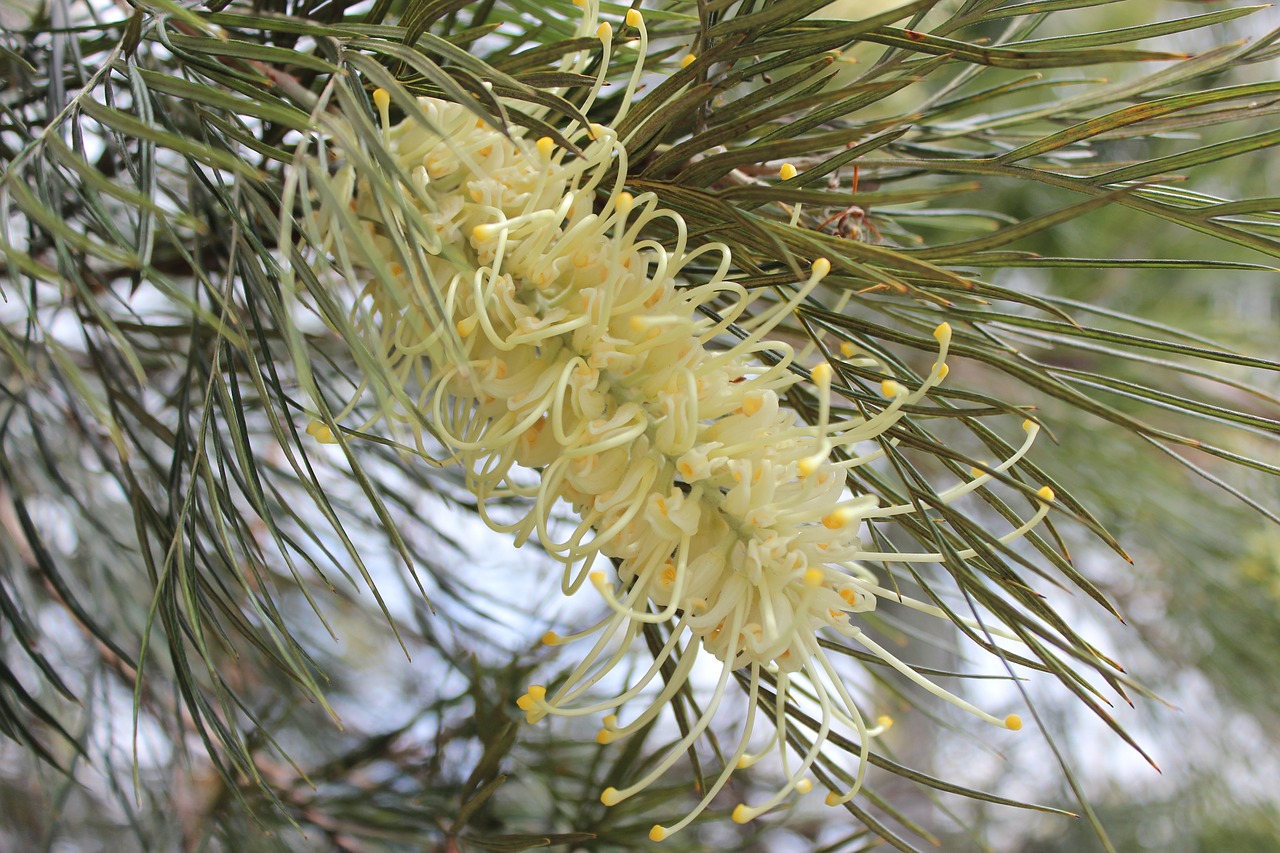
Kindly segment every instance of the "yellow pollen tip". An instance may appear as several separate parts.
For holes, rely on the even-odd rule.
[[[1025,431],[1029,432],[1037,428],[1038,426],[1033,420],[1028,419],[1023,421],[1022,427]]]
[[[334,436],[330,427],[317,420],[311,420],[306,429],[307,434],[315,438],[318,443],[325,444],[336,444],[337,440]]]
[[[517,706],[522,710],[528,712],[533,710],[536,703],[542,700],[545,696],[545,688],[540,685],[531,685],[527,693],[519,697],[516,702]]]
[[[949,366],[945,363],[939,363],[936,368],[936,373],[939,380],[945,379],[949,373]]]
[[[697,58],[695,54],[691,53],[687,53],[680,61],[680,67],[685,68],[695,62]]]
[[[834,792],[829,792],[824,800],[825,804],[829,806],[837,806],[841,804],[841,797]]]
[[[822,585],[826,575],[819,569],[813,568],[806,571],[804,578],[805,585],[811,587],[818,587]]]
[[[620,193],[615,200],[615,206],[618,211],[624,215],[630,212],[634,204],[634,198],[632,194],[624,191]]]
[[[456,328],[460,336],[464,338],[468,337],[474,330],[478,322],[477,318],[474,315],[463,318],[456,323]]]
[[[491,223],[476,225],[471,232],[474,239],[484,241],[492,239],[497,234],[498,230],[497,226]]]
[[[549,159],[554,149],[554,142],[549,136],[543,136],[536,141],[535,145],[540,155],[545,159]]]
[[[606,583],[606,577],[603,571],[594,571],[589,574],[590,581],[598,588],[603,588]]]
[[[1055,499],[1055,494],[1052,488],[1046,485],[1037,491],[1037,496],[1047,502],[1053,502]]]
[[[977,467],[970,468],[970,475],[975,478],[983,476],[986,472]],[[986,464],[985,462],[981,464]]]
[[[1005,720],[1005,727],[1010,730],[1015,731],[1021,730],[1023,724],[1019,715],[1015,714],[1009,714]]]
[[[881,383],[881,392],[884,397],[889,398],[893,398],[904,392],[903,386],[895,380],[887,379]]]
[[[878,726],[885,730],[891,728],[894,723],[894,719],[886,715],[879,716],[876,721]]]
[[[750,821],[754,816],[751,809],[745,804],[738,804],[735,808],[731,815],[733,822],[740,824],[744,824]]]
[[[812,789],[812,782],[807,779],[800,779],[796,785],[796,791],[802,795],[809,793]]]
[[[851,343],[846,341],[841,343],[839,348],[842,356],[848,358],[853,356],[857,351],[855,346]]]
[[[540,640],[544,645],[555,646],[563,644],[564,640],[555,631],[547,631]]]
[[[944,322],[937,326],[933,333],[934,337],[941,343],[945,343],[950,341],[952,334],[952,328],[948,323]]]
[[[612,35],[612,26],[606,22],[599,24],[596,33],[597,38],[603,41],[610,39]]]
[[[625,16],[625,22],[629,27],[638,28],[641,24],[643,20],[642,15],[637,9],[629,9]]]
[[[833,530],[843,528],[851,519],[853,514],[846,508],[844,509],[838,509],[825,516],[822,520],[823,526]]]
[[[649,839],[654,842],[661,842],[665,840],[667,836],[667,830],[660,825],[654,825],[649,832]]]
[[[797,169],[790,163],[785,163],[780,167],[779,175],[781,180],[789,180],[798,174]]]
[[[622,798],[619,794],[618,790],[614,787],[607,787],[602,793],[600,797],[601,803],[608,807],[613,806],[622,801]]]
[[[602,729],[597,734],[595,739],[598,744],[605,745],[612,743],[617,738],[612,732],[607,729]]]
[[[614,714],[610,714],[602,717],[602,725],[608,728],[612,728],[616,727],[619,718]]]
[[[742,405],[743,413],[749,416],[753,415],[759,411],[763,404],[763,400],[761,396],[757,394],[751,394],[744,398]]]
[[[375,105],[379,111],[384,111],[389,108],[390,100],[390,95],[384,88],[377,88],[372,92],[372,97]]]
[[[825,258],[818,258],[813,263],[811,269],[812,274],[819,278],[824,278],[831,272],[831,264],[829,260]]]
[[[829,363],[823,362],[811,369],[811,376],[814,382],[821,386],[828,386],[831,382],[833,371]]]
[[[798,464],[798,472],[800,477],[807,477],[813,474],[824,460],[825,457],[821,455],[814,455],[801,460]]]

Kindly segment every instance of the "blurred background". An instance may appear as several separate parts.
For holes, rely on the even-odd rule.
[[[155,589],[175,582],[137,554],[166,547],[159,530],[135,530],[136,498],[113,485],[110,455],[91,452],[84,436],[103,438],[90,414],[50,398],[27,420],[6,421],[8,455],[0,485],[0,553],[7,581],[0,607],[17,614],[16,601],[44,601],[0,629],[0,687],[17,707],[50,707],[81,749],[2,718],[0,744],[0,851],[199,850],[635,850],[664,799],[604,811],[594,781],[643,760],[636,752],[595,746],[595,721],[529,728],[514,710],[515,699],[555,658],[538,640],[548,628],[586,623],[595,601],[561,601],[555,570],[532,547],[515,551],[477,522],[456,476],[412,465],[386,449],[365,449],[403,538],[392,542],[357,488],[343,485],[347,464],[337,449],[311,457],[352,541],[325,532],[304,544],[313,554],[353,548],[364,563],[346,579],[275,551],[275,539],[247,521],[243,534],[279,573],[233,589],[231,574],[198,578],[210,608],[273,641],[254,644],[240,634],[187,638],[209,655],[142,653],[145,676],[134,690],[138,648],[114,649],[82,626],[163,643],[176,600],[156,598]],[[1133,561],[1129,563],[1069,523],[1057,528],[1079,571],[1102,589],[1125,619],[1115,621],[1079,594],[1050,594],[1070,622],[1151,691],[1112,711],[1159,771],[1047,676],[1015,686],[941,636],[932,665],[989,678],[968,682],[967,690],[993,707],[1031,701],[1036,717],[1019,736],[993,739],[944,714],[932,737],[904,722],[885,740],[895,759],[920,771],[1000,796],[1081,813],[1064,765],[1120,851],[1273,853],[1280,843],[1280,527],[1146,441],[1073,407],[1033,394],[979,363],[956,361],[955,382],[1033,405],[1054,439],[1037,443],[1033,459],[1093,512]],[[1280,348],[1280,288],[1275,271],[1232,267],[1270,263],[1263,255],[1113,205],[1029,238],[1015,248],[1057,258],[1220,258],[1221,269],[1017,268],[984,271],[987,281],[1069,305],[1077,316],[1117,333],[1160,333],[1186,342],[1275,360]],[[1019,328],[1008,334],[1026,356],[1055,366],[1113,408],[1264,462],[1280,463],[1280,432],[1232,425],[1231,412],[1280,421],[1278,374],[1255,367],[1117,358],[1110,344],[1062,349],[1053,331]],[[1103,849],[1088,821],[939,794],[932,798],[886,773],[878,792],[900,798],[941,850],[1054,853]],[[875,847],[874,837],[813,798],[744,828],[714,820],[672,842],[672,849],[846,852]],[[1036,33],[1041,38],[1244,4],[1134,1],[1063,11]],[[1194,170],[1198,192],[1280,197],[1280,174],[1266,150]],[[1143,45],[1198,53],[1280,27],[1280,11],[1268,11]],[[987,184],[980,196],[946,201],[1025,218],[1067,201],[1025,183]],[[1280,479],[1244,467],[1230,470],[1189,449],[1175,451],[1265,507],[1280,507]],[[1106,159],[1149,158],[1185,148],[1186,131],[1171,130],[1166,139],[1128,139],[1121,131],[1095,143]],[[231,686],[236,696],[197,724],[186,716],[184,682]],[[312,494],[303,478],[265,497],[287,534],[305,538],[307,526],[288,513]],[[304,660],[330,706],[306,699],[269,664],[282,658]],[[226,401],[211,417],[231,432],[240,411],[242,435],[270,435],[266,414]],[[1200,88],[1277,79],[1273,59],[1190,84]],[[219,773],[209,739],[225,737],[254,761]],[[1214,399],[1194,420],[1142,390],[1148,385],[1185,400]],[[1104,67],[1062,73],[1064,98],[1092,79],[1130,72]],[[1201,144],[1230,139],[1237,124],[1198,128]],[[12,395],[22,379],[0,355],[0,377]],[[9,3],[4,25],[17,28],[31,6]],[[0,301],[0,322],[21,324],[20,307]],[[233,720],[244,734],[206,730],[216,719]],[[1278,107],[1261,99],[1249,108],[1262,121]],[[67,590],[92,609],[69,615]],[[277,621],[288,622],[297,641],[272,634]],[[831,14],[853,14],[867,5],[848,0]],[[892,240],[896,223],[867,215]],[[21,507],[3,483],[24,483]],[[229,500],[251,485],[222,482]],[[749,796],[753,781],[739,776],[736,793]],[[254,585],[274,589],[268,610]],[[911,223],[934,240],[933,224]]]

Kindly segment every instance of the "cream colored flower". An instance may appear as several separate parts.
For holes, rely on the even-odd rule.
[[[533,537],[563,566],[562,589],[569,595],[590,580],[610,609],[608,618],[575,636],[547,635],[548,644],[593,641],[567,679],[552,692],[535,685],[518,702],[528,717],[603,715],[602,744],[625,737],[646,726],[684,685],[701,651],[722,661],[715,691],[680,741],[631,786],[602,793],[606,806],[625,800],[661,778],[712,722],[734,671],[748,672],[750,703],[743,731],[723,770],[686,818],[650,833],[656,841],[686,826],[713,800],[734,771],[775,750],[787,768],[788,782],[764,802],[735,809],[734,820],[750,819],[812,785],[807,777],[830,730],[840,730],[867,747],[886,723],[870,723],[817,642],[823,633],[859,644],[929,691],[997,725],[1019,728],[1017,716],[999,720],[935,685],[864,634],[857,617],[882,599],[944,617],[939,609],[883,588],[860,560],[938,561],[943,555],[869,552],[858,535],[863,522],[914,512],[913,506],[881,506],[876,496],[850,493],[846,472],[882,457],[882,451],[858,454],[858,446],[883,436],[945,376],[950,327],[937,327],[938,357],[928,377],[915,389],[891,378],[883,383],[884,406],[862,418],[832,419],[832,385],[843,381],[836,364],[800,365],[792,346],[769,336],[831,273],[832,263],[819,257],[784,299],[760,299],[730,278],[731,257],[722,243],[690,245],[683,220],[652,193],[629,194],[625,142],[607,125],[562,128],[582,157],[540,140],[502,134],[463,107],[423,97],[420,115],[391,126],[388,95],[373,94],[382,122],[382,152],[406,178],[399,206],[391,205],[351,163],[330,178],[315,218],[355,216],[368,238],[326,248],[350,255],[350,267],[388,269],[394,285],[372,282],[353,306],[350,321],[365,332],[397,387],[380,394],[379,415],[357,429],[409,428],[424,451],[430,449],[419,410],[450,457],[461,465],[487,523],[522,543]],[[597,687],[624,660],[645,623],[669,624],[669,639],[648,669],[617,695],[600,698]],[[793,689],[802,689],[821,711],[813,748],[789,761],[784,707]],[[777,680],[775,731],[763,752],[748,753],[764,673]],[[811,425],[781,401],[797,383],[812,386],[821,414]],[[528,509],[518,521],[499,522],[486,511],[490,501],[514,497]],[[980,473],[939,496],[947,504],[991,481],[992,473]],[[596,32],[609,49],[612,33],[588,2],[580,32]],[[1002,541],[1022,535],[1043,517],[1053,496],[1045,490],[1036,512]],[[567,504],[580,521],[570,532],[552,525],[554,511]],[[1007,471],[1029,448],[1038,428],[1028,421],[1023,447],[993,471]],[[865,774],[865,748],[853,787],[828,798],[833,805],[854,796]],[[347,417],[369,392],[362,387],[339,419]],[[659,223],[672,238],[661,244],[650,237]],[[402,233],[418,234],[415,252],[407,252]],[[644,34],[641,15],[632,11],[626,23]],[[317,439],[334,440],[328,427],[314,426]],[[669,659],[675,674],[658,678]]]

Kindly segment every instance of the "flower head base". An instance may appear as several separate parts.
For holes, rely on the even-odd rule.
[[[926,690],[997,725],[1016,730],[1018,718],[998,719],[935,685],[866,635],[856,619],[884,598],[941,617],[944,611],[885,589],[860,561],[941,561],[942,555],[870,552],[858,536],[863,522],[915,512],[914,505],[881,506],[875,495],[850,493],[846,472],[881,458],[885,450],[858,453],[858,445],[881,438],[944,377],[951,330],[944,322],[934,331],[939,353],[930,373],[915,387],[891,378],[881,383],[885,403],[864,416],[835,418],[830,404],[834,387],[846,383],[839,364],[820,362],[808,369],[819,413],[812,425],[782,403],[805,377],[792,345],[768,337],[832,272],[832,262],[819,257],[785,295],[769,302],[730,279],[730,251],[718,242],[691,247],[683,220],[650,192],[626,193],[627,147],[610,126],[567,126],[563,135],[583,151],[578,157],[544,139],[503,136],[462,106],[425,98],[416,103],[424,118],[390,125],[388,96],[375,93],[385,151],[405,177],[404,202],[395,209],[349,164],[329,179],[333,206],[320,216],[352,216],[367,225],[368,237],[344,247],[356,266],[392,269],[392,283],[371,282],[350,314],[401,386],[386,395],[374,421],[412,430],[425,453],[421,411],[441,444],[462,467],[485,522],[522,543],[533,536],[564,566],[562,588],[568,595],[589,580],[610,610],[607,619],[576,636],[545,635],[550,645],[595,638],[580,662],[553,692],[537,684],[517,701],[527,717],[604,715],[598,742],[611,743],[645,727],[683,686],[701,649],[723,662],[714,693],[678,743],[633,785],[603,791],[605,806],[630,798],[666,773],[711,724],[733,672],[747,671],[749,710],[737,746],[699,804],[681,821],[650,833],[655,842],[686,826],[716,797],[734,771],[775,750],[787,768],[788,782],[764,803],[736,808],[733,819],[746,821],[812,786],[807,777],[830,730],[841,729],[865,746],[854,785],[827,800],[837,804],[853,797],[864,777],[866,748],[888,723],[870,724],[817,641],[823,632],[856,642]],[[592,690],[622,661],[646,623],[671,626],[650,667],[618,694],[600,700]],[[790,764],[784,707],[797,684],[821,711],[812,747]],[[1039,428],[1028,421],[1023,446],[1005,461],[936,496],[947,505],[1008,470],[1027,452]],[[774,732],[760,752],[748,753],[766,672],[775,684]],[[488,501],[522,497],[530,510],[512,523],[488,515]],[[414,216],[420,252],[405,258],[404,242],[386,236]],[[610,49],[612,34],[588,1],[582,27]],[[1053,493],[1041,492],[1034,514],[1000,541],[1020,537],[1046,515]],[[569,505],[581,522],[562,534],[549,521],[559,505]],[[642,15],[632,10],[625,23],[645,38]],[[659,222],[672,237],[665,246],[648,237]],[[618,715],[633,703],[641,708],[624,723]],[[328,427],[316,426],[317,440],[333,439]],[[972,559],[977,552],[963,549],[951,558]],[[533,486],[519,471],[539,471]],[[596,567],[612,561],[615,578]],[[360,394],[336,420],[355,411]]]

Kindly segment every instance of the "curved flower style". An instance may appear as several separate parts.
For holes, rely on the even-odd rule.
[[[867,745],[888,723],[869,724],[817,640],[823,631],[854,641],[928,691],[998,726],[1020,728],[1016,714],[1001,721],[932,683],[863,633],[857,619],[882,597],[942,617],[942,610],[886,590],[859,560],[940,561],[943,555],[868,552],[857,534],[862,522],[911,513],[912,505],[882,506],[874,495],[849,493],[846,472],[882,457],[884,450],[858,453],[858,445],[883,436],[946,375],[950,327],[937,327],[938,357],[926,379],[915,389],[889,378],[881,386],[886,405],[866,417],[831,419],[831,391],[842,365],[821,362],[805,370],[791,344],[768,337],[831,272],[830,262],[819,257],[789,295],[766,302],[729,278],[732,258],[721,243],[690,246],[684,222],[650,193],[626,193],[627,149],[612,129],[599,125],[563,129],[583,154],[499,132],[463,107],[427,98],[416,102],[421,115],[390,126],[388,93],[377,90],[384,152],[407,177],[404,207],[391,209],[350,163],[334,175],[320,216],[357,216],[370,236],[344,248],[358,265],[387,268],[400,287],[370,284],[352,314],[401,386],[377,416],[421,432],[419,410],[449,454],[462,466],[486,524],[523,542],[534,536],[564,567],[562,590],[569,595],[589,581],[609,606],[609,617],[576,635],[544,637],[552,645],[595,638],[582,660],[553,692],[535,684],[518,702],[529,718],[604,714],[600,743],[621,739],[647,725],[684,685],[701,650],[723,662],[713,696],[682,739],[634,785],[604,790],[601,800],[611,806],[646,788],[668,770],[712,722],[733,671],[749,671],[749,711],[737,747],[698,805],[677,824],[651,830],[656,841],[686,826],[713,800],[734,772],[776,749],[788,774],[788,782],[762,804],[737,806],[732,817],[742,823],[812,786],[806,777],[833,727]],[[648,623],[671,623],[669,637],[647,670],[621,693],[602,699],[592,693]],[[813,746],[789,766],[784,708],[796,684],[821,710]],[[748,753],[764,673],[776,682],[775,732],[760,752]],[[820,415],[812,425],[782,403],[785,392],[807,379],[816,391]],[[386,236],[415,216],[425,263],[410,275],[401,241]],[[488,514],[488,501],[522,498],[529,511],[512,523]],[[948,504],[991,481],[993,474],[975,471],[972,479],[939,495]],[[1045,517],[1053,495],[1046,487],[1034,514],[1000,541],[1018,538]],[[566,503],[581,521],[566,535],[551,527],[550,517]],[[991,471],[1005,472],[1027,452],[1039,428],[1027,421],[1023,446]],[[865,748],[853,787],[827,797],[833,805],[855,795],[866,771]],[[643,20],[633,10],[626,21],[643,35]],[[623,723],[622,708],[634,703],[643,709]],[[589,4],[583,27],[594,27],[596,10]],[[665,244],[646,236],[660,230],[672,236]],[[611,31],[603,24],[596,30],[608,48]],[[668,660],[675,668],[650,690]],[[317,421],[312,434],[334,440]],[[598,567],[608,560],[617,579]]]

